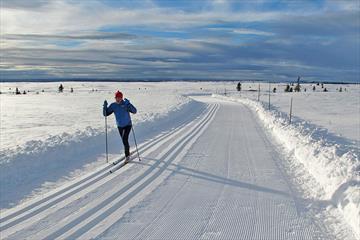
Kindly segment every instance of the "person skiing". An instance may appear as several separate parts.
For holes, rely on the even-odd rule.
[[[128,99],[123,99],[123,93],[118,90],[115,94],[115,102],[111,103],[109,107],[107,102],[105,99],[103,106],[103,114],[105,117],[110,115],[113,113],[115,114],[116,122],[118,129],[120,135],[124,146],[125,154],[125,163],[129,162],[130,158],[130,146],[128,140],[129,134],[132,128],[132,123],[130,113],[137,114],[137,109],[132,105]]]

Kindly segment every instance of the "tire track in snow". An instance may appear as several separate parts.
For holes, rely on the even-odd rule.
[[[3,218],[9,220],[4,222],[2,217],[3,222],[0,229],[2,237],[6,237],[23,228],[32,224],[34,220],[38,220],[46,216],[50,213],[49,209],[53,206],[58,209],[58,204],[65,200],[69,200],[71,196],[78,193],[83,190],[90,187],[96,186],[95,183],[104,179],[108,175],[108,171],[113,165],[111,164],[98,170],[94,173],[92,173],[76,182],[62,188],[57,192],[58,188],[54,192],[50,192],[48,196],[39,200],[40,199],[35,199],[26,205],[18,211],[6,212],[4,214],[9,213]],[[175,138],[177,135],[186,130],[186,127],[195,124],[196,120],[199,119],[202,114],[209,111],[210,106],[208,106],[199,116],[188,123],[183,124],[176,128],[162,135],[156,140],[147,142],[139,146],[140,153],[144,153],[151,150],[155,151],[160,146],[164,144],[169,139]],[[23,224],[25,220],[28,224]],[[40,218],[39,214],[43,214]]]
[[[189,130],[177,141],[172,144],[164,151],[160,155],[162,158],[149,169],[132,181],[115,193],[87,211],[79,216],[72,217],[69,223],[67,219],[65,226],[60,226],[54,233],[53,230],[49,230],[50,234],[45,236],[39,236],[36,238],[54,239],[58,238],[63,239],[73,239],[78,237],[89,230],[107,217],[135,196],[156,179],[160,174],[166,170],[166,168],[174,159],[168,161],[162,168],[152,175],[149,174],[161,164],[162,160],[175,156],[181,151],[181,147],[184,147],[188,141],[203,129],[204,125],[216,111],[216,107],[213,107],[211,111],[197,124]],[[125,197],[121,197],[124,193],[128,193]],[[112,219],[106,219],[107,222]]]

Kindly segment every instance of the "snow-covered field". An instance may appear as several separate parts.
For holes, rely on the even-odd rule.
[[[214,99],[224,98],[231,101],[241,102],[254,112],[265,128],[284,157],[280,163],[290,177],[290,183],[299,188],[303,195],[309,202],[308,208],[313,209],[316,203],[320,204],[318,215],[325,214],[328,220],[330,215],[335,218],[328,223],[333,227],[331,231],[339,238],[352,236],[337,227],[336,221],[341,221],[350,226],[359,237],[360,206],[359,152],[360,132],[360,85],[325,85],[329,92],[322,92],[321,86],[316,86],[317,91],[313,93],[311,84],[303,85],[308,92],[292,93],[284,93],[285,84],[272,84],[271,88],[276,87],[278,93],[271,93],[271,111],[267,111],[268,87],[266,83],[261,83],[260,103],[256,102],[258,93],[246,90],[258,90],[258,83],[243,83],[241,93],[234,91],[236,82],[175,82],[153,83],[103,83],[65,82],[65,93],[58,93],[57,88],[60,83],[1,83],[1,138],[0,161],[0,209],[13,208],[20,203],[24,204],[42,196],[46,196],[55,188],[64,188],[69,184],[103,166],[105,162],[104,149],[105,151],[104,119],[101,113],[103,100],[112,101],[114,92],[118,89],[138,108],[138,114],[132,116],[139,144],[157,140],[161,135],[178,128],[192,121],[208,107],[206,103],[187,97],[189,95],[217,94]],[[118,159],[122,153],[122,149],[113,116],[108,119],[110,161]],[[289,124],[288,113],[291,96],[293,99],[293,123]],[[11,93],[18,86],[20,91],[29,90],[26,95],[15,95]],[[229,119],[233,115],[223,110],[217,114],[229,115]],[[335,91],[342,86],[343,92]],[[237,109],[233,106],[224,109]],[[69,93],[72,86],[74,93]]]
[[[276,93],[271,92],[270,101],[272,108],[287,114],[289,114],[290,108],[291,96],[293,99],[293,106],[292,113],[295,120],[304,120],[313,125],[311,126],[318,129],[322,128],[323,132],[327,130],[329,134],[333,134],[334,138],[339,137],[352,142],[352,144],[359,145],[360,141],[360,90],[360,84],[324,84],[324,87],[330,92],[323,92],[321,85],[311,84],[301,84],[301,92],[283,92],[287,84],[281,83],[272,83],[270,86],[271,91],[275,88],[278,89]],[[247,90],[258,90],[259,83],[248,83],[246,82],[242,84],[242,89],[241,93],[233,92],[229,93],[230,95],[241,96],[257,101],[258,97],[258,93]],[[260,99],[265,105],[268,104],[268,91],[269,87],[268,83],[261,83],[260,88],[261,92]],[[315,85],[316,91],[311,90]],[[341,87],[343,92],[338,92]],[[306,92],[303,91],[306,87]]]
[[[46,192],[54,187],[55,182],[60,182],[56,186],[61,185],[64,180],[72,179],[82,173],[78,169],[91,169],[104,162],[105,137],[104,120],[102,113],[102,106],[105,99],[109,102],[114,101],[114,92],[119,89],[138,109],[138,114],[133,116],[133,122],[140,142],[157,135],[169,126],[175,126],[183,120],[182,114],[187,114],[188,110],[192,108],[196,111],[202,110],[197,103],[184,96],[187,94],[210,93],[219,88],[223,89],[232,87],[233,83],[190,83],[186,82],[174,83],[122,83],[82,82],[63,82],[65,88],[63,93],[58,93],[59,83],[10,83],[2,82],[1,86],[0,105],[1,114],[0,139],[0,179],[1,183],[0,192],[0,208],[10,207],[26,196],[31,196]],[[112,115],[108,118],[109,132],[109,152],[111,157],[116,158],[123,152],[115,124],[114,116]],[[26,95],[13,95],[17,86],[22,93],[29,91]],[[74,92],[69,92],[72,87]]]

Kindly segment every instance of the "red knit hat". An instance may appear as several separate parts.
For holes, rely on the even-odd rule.
[[[115,98],[121,98],[122,100],[123,96],[123,93],[119,91],[118,90],[115,94]]]

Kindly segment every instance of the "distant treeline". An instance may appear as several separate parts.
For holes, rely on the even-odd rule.
[[[231,80],[227,79],[72,79],[70,78],[62,79],[57,79],[1,79],[0,82],[5,82],[3,83],[10,82],[177,82],[181,81],[194,82],[237,82],[239,81],[244,82],[262,82],[267,83],[267,80],[253,79],[235,79]],[[360,84],[360,82],[352,82],[330,81],[308,81],[304,80],[306,81],[301,81],[301,83],[310,84],[315,84],[319,82],[326,84]],[[289,83],[293,81],[271,81],[271,83]]]

